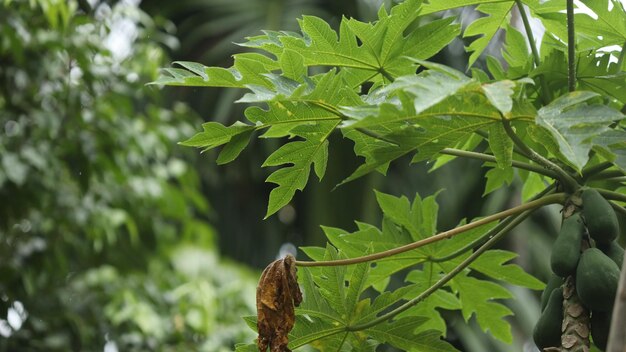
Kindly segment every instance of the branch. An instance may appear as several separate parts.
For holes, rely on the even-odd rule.
[[[366,329],[390,319],[414,306],[428,297],[446,284],[467,267],[494,244],[502,237],[512,229],[528,217],[532,213],[534,209],[530,209],[516,216],[514,220],[493,237],[447,274],[421,294],[393,310],[374,319],[365,323],[346,327],[346,331],[357,331]]]
[[[568,49],[568,88],[570,92],[575,91],[576,85],[576,68],[575,64],[576,50],[575,34],[574,21],[574,0],[567,0],[566,3],[567,21],[568,41],[567,45]]]
[[[487,154],[468,151],[450,148],[445,148],[439,152],[442,154],[457,156],[476,159],[486,161],[492,162],[496,162],[495,156]],[[518,168],[530,171],[556,179],[558,178],[557,174],[552,171],[539,166],[515,160],[512,161],[512,166]]]
[[[444,262],[453,259],[477,246],[487,239],[488,239],[494,236],[506,226],[507,226],[516,218],[513,216],[508,218],[507,218],[475,240],[461,248],[445,256],[433,258],[429,256],[428,261],[433,262]],[[540,198],[548,194],[553,193],[556,187],[556,183],[552,183],[542,191],[535,195],[531,200],[535,200]]]
[[[556,173],[558,179],[563,185],[568,192],[573,193],[578,187],[578,182],[569,174],[556,164],[545,158],[531,149],[516,135],[511,126],[509,120],[503,118],[502,121],[504,129],[507,134],[517,146],[527,154],[528,154],[530,159],[550,170]]]
[[[533,56],[534,62],[534,67],[540,66],[540,57],[529,21],[521,0],[516,0],[516,4],[518,8],[520,14]],[[545,95],[544,97],[542,94],[542,99],[546,105],[548,103],[552,100],[550,89],[549,91],[544,75],[542,73],[539,77],[540,84]]]
[[[525,212],[525,211],[541,207],[545,205],[564,202],[567,194],[561,193],[549,195],[541,198],[507,210],[488,216],[478,220],[415,242],[385,251],[359,257],[327,261],[296,261],[297,266],[305,267],[318,266],[336,266],[349,265],[372,261],[388,257],[415,249],[445,239],[453,237],[461,233],[488,223]]]

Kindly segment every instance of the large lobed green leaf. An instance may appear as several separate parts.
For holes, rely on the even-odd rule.
[[[604,136],[612,131],[623,134],[623,130],[612,130],[609,125],[624,118],[622,113],[608,106],[599,104],[594,101],[599,95],[593,92],[585,91],[576,91],[560,97],[548,105],[539,110],[536,121],[538,125],[546,129],[556,141],[560,152],[575,169],[580,172],[589,159],[589,153],[593,146],[597,144],[594,139],[599,136]]]
[[[351,322],[362,323],[372,320],[399,302],[415,298],[466,258],[471,250],[460,256],[443,261],[434,260],[451,254],[473,242],[496,224],[487,224],[445,241],[436,243],[388,258],[374,261],[372,266],[360,264],[354,267],[342,268],[307,268],[304,278],[305,297],[311,297],[313,303],[309,305],[305,300],[301,313],[321,319],[329,319],[347,324]],[[379,342],[387,342],[404,349],[411,336],[400,332],[409,318],[421,322],[412,329],[419,336],[430,336],[434,350],[445,350],[449,347],[441,342],[440,337],[445,335],[446,325],[441,316],[440,310],[460,310],[467,321],[474,315],[483,330],[506,342],[512,342],[510,324],[502,319],[511,314],[511,310],[496,300],[512,298],[511,293],[498,282],[522,286],[534,289],[543,289],[543,283],[525,272],[518,265],[508,263],[516,257],[515,253],[502,250],[489,250],[447,285],[391,321],[395,326],[379,326],[365,331]],[[411,203],[406,197],[399,197],[377,192],[376,197],[384,215],[382,230],[368,224],[358,223],[359,230],[351,233],[337,228],[324,228],[325,233],[338,252],[332,247],[325,248],[307,247],[302,249],[314,260],[324,260],[360,256],[367,253],[383,251],[432,236],[436,232],[437,204],[433,195],[422,199],[418,194]],[[411,270],[406,279],[408,284],[394,291],[387,291],[388,278],[393,274],[421,264],[421,268]],[[361,293],[371,286],[380,294],[374,299],[360,299]],[[470,271],[481,273],[489,279],[477,279]],[[386,336],[381,330],[399,330]],[[316,291],[307,295],[310,289]]]

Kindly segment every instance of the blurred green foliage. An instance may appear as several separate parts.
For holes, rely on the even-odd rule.
[[[193,155],[175,145],[192,133],[199,121],[183,104],[166,109],[160,92],[144,86],[168,60],[160,44],[175,43],[154,21],[129,1],[111,7],[104,2],[92,10],[74,1],[35,0],[31,1],[0,0],[0,209],[0,351],[55,350],[179,350],[228,351],[235,342],[251,338],[239,316],[253,312],[255,278],[246,269],[225,261],[216,254],[216,235],[206,219],[212,210],[202,195]]]

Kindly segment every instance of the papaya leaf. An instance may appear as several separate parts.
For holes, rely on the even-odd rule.
[[[536,120],[537,124],[547,129],[555,138],[564,157],[580,172],[589,159],[588,154],[593,145],[593,137],[610,130],[609,125],[614,121],[618,121],[624,118],[623,114],[613,108],[603,105],[591,103],[591,105],[583,103],[599,95],[596,93],[585,91],[577,91],[558,98],[550,104],[540,109]]]
[[[475,9],[487,15],[474,21],[468,26],[464,32],[464,37],[468,37],[480,35],[479,39],[474,40],[467,49],[471,54],[468,63],[468,68],[472,66],[486,48],[489,43],[503,25],[508,23],[511,10],[515,5],[514,1],[508,2],[481,4]]]
[[[506,33],[506,38],[502,54],[503,57],[509,65],[509,70],[508,74],[510,78],[516,78],[524,76],[532,69],[533,61],[527,46],[527,39],[523,34],[512,26],[508,25],[505,27]]]
[[[596,19],[589,15],[579,16],[576,17],[577,30],[580,36],[584,36],[587,38],[593,38],[601,41],[597,43],[596,47],[601,47],[613,45],[622,45],[626,39],[626,12],[621,1],[613,0],[605,0],[588,0],[583,3],[596,14]]]
[[[440,352],[453,351],[458,351],[448,343],[441,339],[441,332],[433,330],[420,331],[420,327],[427,321],[427,318],[419,317],[406,317],[382,323],[366,330],[366,332],[379,341],[389,343],[401,349],[408,351]]]
[[[429,58],[441,50],[458,35],[460,26],[452,23],[453,18],[435,20],[415,28],[411,27],[419,15],[421,0],[409,0],[393,7],[389,14],[382,6],[378,14],[378,20],[372,23],[362,22],[352,19],[342,19],[338,34],[322,19],[312,16],[305,16],[298,22],[302,33],[265,31],[263,35],[251,37],[243,46],[264,50],[282,58],[283,51],[292,50],[302,56],[304,66],[328,66],[346,68],[350,73],[352,87],[367,80],[374,81],[387,80],[410,73],[412,70],[406,57],[425,59]]]
[[[421,316],[429,318],[424,325],[424,329],[431,329],[439,331],[445,336],[447,332],[447,325],[445,321],[441,316],[440,309],[451,310],[461,310],[461,303],[456,295],[452,293],[447,289],[440,289],[435,292],[415,306],[404,312],[398,315],[398,319],[405,316]],[[432,265],[425,265],[423,270],[413,270],[406,276],[406,282],[414,283],[408,287],[414,287],[411,297],[416,297],[440,279],[440,275],[433,275]]]
[[[626,131],[622,129],[616,129],[614,130],[606,131],[593,139],[594,144],[600,148],[604,149],[605,153],[614,164],[622,170],[626,172]]]
[[[496,158],[498,168],[503,169],[510,169],[513,158],[513,143],[506,133],[502,125],[503,124],[493,124],[489,126],[489,145],[491,150]]]
[[[486,181],[485,189],[482,196],[484,196],[506,185],[510,185],[512,183],[514,176],[514,172],[513,168],[506,168],[492,167],[487,171],[485,175]]]
[[[485,332],[489,331],[494,337],[506,343],[511,343],[512,339],[511,328],[508,322],[503,323],[505,317],[512,315],[510,309],[500,303],[492,301],[495,299],[509,299],[513,297],[511,293],[503,287],[492,282],[478,279],[465,275],[459,275],[455,279],[452,285],[457,288],[462,304],[462,313],[467,322],[472,314],[476,314],[476,319],[479,325]]]
[[[234,55],[234,63],[232,67],[228,69],[217,67],[208,67],[198,63],[182,61],[173,62],[185,69],[173,68],[163,68],[163,73],[158,79],[150,84],[174,86],[215,87],[245,88],[248,84],[265,86],[269,85],[268,79],[262,75],[275,69],[279,68],[276,62],[263,55],[256,53],[243,53]]]
[[[254,126],[247,125],[238,121],[232,125],[227,127],[215,122],[207,122],[202,125],[204,131],[197,134],[187,140],[179,143],[185,146],[205,148],[205,150],[211,149],[229,142],[235,137],[241,134],[244,134],[253,130]]]
[[[292,166],[284,167],[272,173],[265,181],[277,184],[279,186],[271,190],[266,218],[273,214],[289,202],[294,195],[296,190],[303,190],[308,180],[312,164],[317,175],[321,179],[325,170],[328,157],[328,142],[325,138],[319,143],[311,140],[290,142],[284,145],[268,157],[262,166],[278,166],[289,163],[293,164]]]
[[[503,250],[490,250],[486,252],[470,265],[470,268],[494,279],[502,281],[515,285],[537,290],[543,289],[545,285],[539,280],[530,275],[517,265],[513,264],[504,264],[519,256],[515,253]]]

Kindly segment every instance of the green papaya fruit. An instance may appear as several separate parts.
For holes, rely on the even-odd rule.
[[[591,327],[591,335],[594,343],[596,347],[603,351],[606,350],[607,343],[610,330],[611,320],[612,316],[611,312],[597,312],[593,311],[591,317],[590,321]]]
[[[624,254],[624,248],[623,250],[615,240],[609,244],[598,244],[598,248],[606,255],[617,264],[618,268],[621,268],[623,264]]]
[[[591,237],[597,242],[603,244],[608,244],[616,239],[619,233],[619,225],[617,217],[611,205],[596,189],[591,188],[583,191],[582,195],[583,207],[583,214],[588,231]]]
[[[560,287],[563,283],[563,278],[560,277],[554,274],[552,274],[548,281],[546,286],[541,296],[541,309],[542,313],[544,311],[547,304],[550,296],[553,290]]]
[[[563,289],[559,287],[551,291],[546,307],[535,326],[533,333],[533,339],[538,348],[541,350],[548,347],[557,347],[561,346],[561,331],[563,316]]]
[[[619,278],[620,270],[614,262],[601,251],[596,248],[590,248],[582,253],[576,272],[576,289],[578,294],[582,301],[590,310],[603,312],[611,310],[614,302]]]
[[[582,238],[585,230],[580,213],[576,213],[568,218],[563,220],[559,234],[553,246],[551,254],[551,267],[553,272],[559,276],[566,277],[575,273],[580,256]]]

